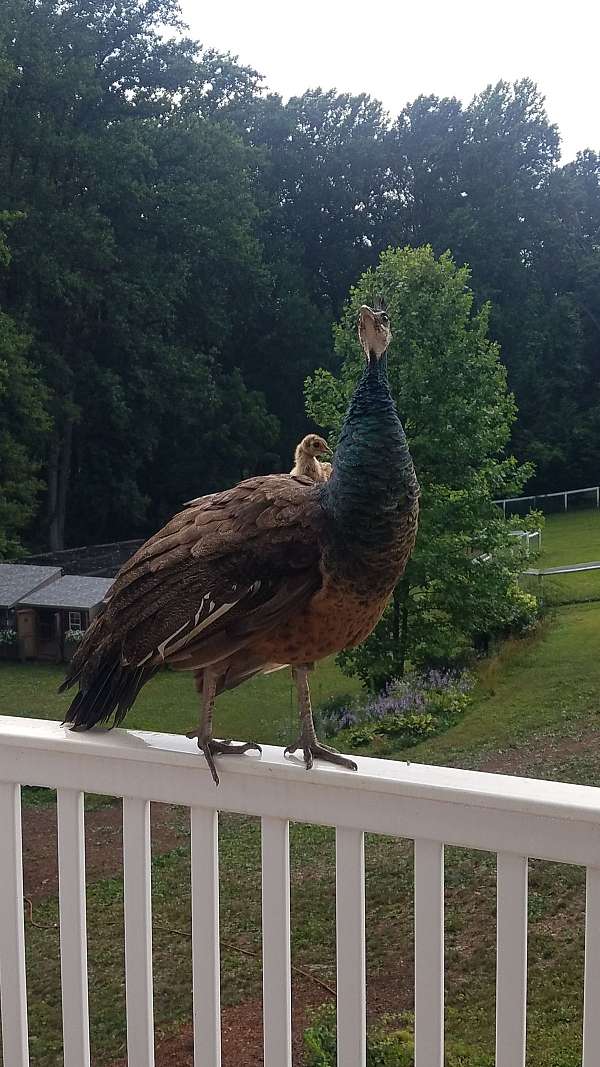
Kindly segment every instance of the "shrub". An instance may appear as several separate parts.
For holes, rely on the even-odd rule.
[[[411,674],[387,687],[375,698],[361,705],[349,702],[347,697],[340,700],[337,707],[333,701],[329,702],[327,714],[321,713],[321,726],[326,736],[334,736],[342,730],[348,730],[346,741],[353,748],[378,742],[391,742],[397,747],[410,747],[438,733],[454,724],[467,708],[472,680],[467,673],[458,674],[447,670],[432,670],[424,674]]]

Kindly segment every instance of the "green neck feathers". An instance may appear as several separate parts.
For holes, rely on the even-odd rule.
[[[333,462],[333,474],[322,490],[322,505],[330,521],[330,535],[336,555],[365,556],[384,552],[397,542],[402,525],[402,518],[414,505],[420,492],[404,431],[389,389],[386,357],[371,358],[352,398],[343,426]]]

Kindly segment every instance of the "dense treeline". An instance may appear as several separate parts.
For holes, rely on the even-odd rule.
[[[184,500],[256,472],[288,468],[294,442],[306,429],[302,382],[318,366],[337,368],[330,331],[351,286],[388,245],[425,245],[470,264],[477,301],[492,301],[490,333],[499,342],[519,408],[512,447],[519,460],[533,460],[539,489],[597,483],[600,463],[600,156],[587,150],[566,166],[559,166],[559,138],[535,86],[528,80],[488,88],[467,106],[454,99],[418,98],[393,120],[371,99],[314,90],[287,102],[262,90],[258,74],[187,39],[174,0],[4,0],[0,23],[0,553],[9,554],[20,537],[32,546],[72,544],[145,534]]]

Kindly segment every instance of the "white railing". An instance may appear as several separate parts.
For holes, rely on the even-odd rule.
[[[507,516],[507,504],[509,513],[525,514],[518,508],[522,505],[529,504],[528,510],[537,510],[538,502],[544,511],[543,501],[560,498],[561,510],[568,512],[569,501],[572,496],[580,496],[587,493],[590,498],[590,506],[600,508],[600,485],[581,489],[563,491],[510,498],[503,498],[492,501],[497,505],[501,506],[505,517]]]
[[[533,543],[533,550],[539,552],[541,551],[542,539],[542,533],[541,528],[533,531],[517,530],[510,531],[510,535],[514,538],[518,538],[525,547],[526,552],[528,555]]]
[[[365,976],[364,831],[415,840],[415,1067],[442,1067],[444,1055],[444,843],[497,852],[497,1067],[523,1067],[525,1060],[527,928],[527,857],[587,866],[587,894],[583,1067],[597,1067],[600,1039],[600,789],[360,757],[358,774],[329,766],[306,772],[298,761],[284,759],[281,749],[266,746],[261,760],[253,756],[221,761],[221,785],[217,790],[193,742],[179,736],[120,731],[81,735],[44,721],[1,718],[0,725],[0,957],[4,1067],[28,1067],[28,1053],[20,804],[20,784],[57,787],[64,1067],[89,1067],[83,791],[123,797],[127,1035],[129,1067],[154,1067],[149,804],[153,801],[189,806],[191,813],[192,941],[195,1065],[220,1067],[218,810],[262,817],[264,1067],[291,1067],[290,921],[288,829],[289,820],[336,827],[338,1063],[341,1067],[366,1067]]]

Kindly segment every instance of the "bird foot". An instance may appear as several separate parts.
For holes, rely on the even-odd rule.
[[[255,750],[262,754],[262,749],[256,742],[234,743],[230,740],[221,741],[210,738],[203,737],[199,729],[197,729],[186,734],[188,738],[197,738],[198,747],[203,752],[210,770],[213,779],[216,785],[219,786],[219,778],[214,761],[214,755],[242,755],[250,750]]]
[[[352,760],[342,755],[335,750],[320,743],[316,737],[312,738],[301,735],[295,744],[287,746],[284,751],[285,756],[294,754],[298,749],[302,749],[305,763],[307,771],[311,769],[315,758],[319,759],[356,771],[358,768],[356,763]]]

